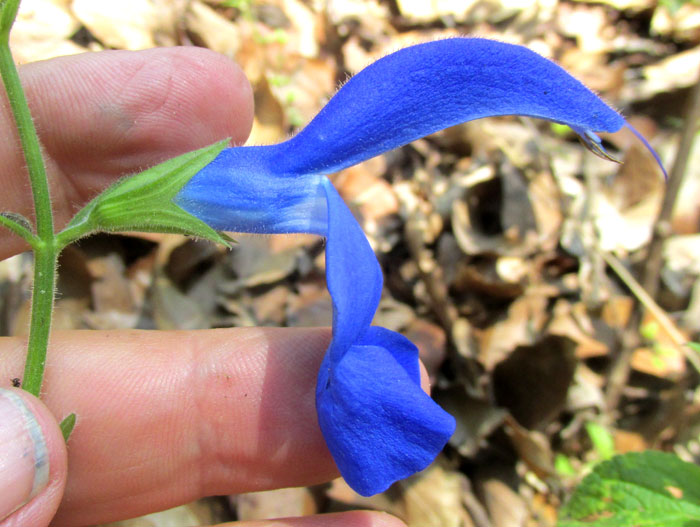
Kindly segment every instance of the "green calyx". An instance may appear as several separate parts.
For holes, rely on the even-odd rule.
[[[228,144],[228,139],[200,149],[178,156],[138,174],[119,180],[86,205],[57,237],[57,245],[61,248],[77,239],[98,231],[109,232],[125,232],[129,231],[178,233],[206,239],[229,246],[231,239],[213,229],[175,204],[172,200],[189,180],[216,157]]]

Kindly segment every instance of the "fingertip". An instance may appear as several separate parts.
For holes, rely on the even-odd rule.
[[[0,499],[0,517],[0,527],[15,527],[30,525],[39,527],[48,525],[58,508],[65,487],[67,471],[67,450],[61,431],[53,415],[41,401],[29,393],[19,389],[0,389],[0,441],[2,445],[0,453],[0,488],[8,487]]]
[[[382,512],[373,512],[374,517],[373,520],[372,527],[406,527],[405,523],[396,517],[390,514]]]
[[[193,47],[174,47],[132,51],[109,51],[68,56],[27,65],[20,70],[44,146],[65,172],[72,176],[97,173],[122,175],[229,137],[235,145],[243,143],[250,132],[253,118],[253,98],[251,85],[238,65],[229,58],[205,48]],[[90,149],[85,148],[86,141],[90,142]]]
[[[406,527],[405,523],[394,516],[384,512],[372,511],[348,511],[350,512],[335,513],[312,516],[271,520],[242,522],[231,524],[223,524],[218,527],[336,527]]]
[[[396,517],[385,512],[377,511],[353,511],[343,514],[343,523],[339,522],[336,527],[352,526],[357,527],[406,527],[405,523]],[[319,527],[324,524],[319,523]],[[340,517],[341,513],[336,516]]]
[[[431,392],[431,388],[430,379],[427,369],[423,363],[423,362],[419,360],[420,378],[421,383],[421,387],[429,396]]]
[[[245,142],[252,128],[253,116],[253,91],[249,81],[237,63],[225,56],[205,48],[195,47],[175,47],[173,48],[156,48],[153,52],[156,62],[160,62],[168,75],[174,72],[182,77],[177,80],[181,84],[179,93],[180,97],[173,106],[177,106],[177,110],[182,112],[179,118],[182,124],[189,125],[188,136],[209,138],[203,143],[207,144],[230,136],[233,144],[241,144]],[[168,108],[166,108],[163,117],[168,118]],[[171,89],[178,93],[178,87],[172,86]]]

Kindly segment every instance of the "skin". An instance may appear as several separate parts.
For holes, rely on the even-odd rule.
[[[77,526],[114,521],[168,508],[203,496],[314,484],[337,478],[337,470],[318,428],[314,406],[315,375],[331,335],[329,329],[243,328],[184,332],[110,331],[56,332],[51,339],[42,401],[17,390],[35,412],[47,439],[50,455],[50,483],[33,500],[0,523],[0,527],[27,525]],[[200,48],[173,48],[136,52],[110,51],[51,60],[21,67],[20,72],[45,152],[58,228],[62,227],[85,202],[117,178],[180,154],[231,136],[234,145],[244,142],[250,130],[253,112],[252,91],[240,68],[224,57]],[[32,216],[32,205],[21,153],[6,99],[0,103],[0,163],[3,185],[0,209]],[[383,513],[358,511],[324,516],[231,524],[241,527],[399,527],[405,524]],[[12,377],[21,377],[26,343],[22,338],[0,338],[0,386],[10,387]],[[27,249],[22,241],[2,229],[0,233],[0,259]],[[72,411],[79,420],[66,449],[56,422]]]

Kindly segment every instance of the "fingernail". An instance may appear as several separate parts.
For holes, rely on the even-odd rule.
[[[49,463],[47,446],[40,425],[22,398],[12,391],[0,388],[0,520],[4,519],[38,494],[48,484],[49,474]]]

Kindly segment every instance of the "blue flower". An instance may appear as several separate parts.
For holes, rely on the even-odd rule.
[[[278,145],[229,148],[191,179],[174,200],[185,210],[219,230],[256,233],[315,233],[326,237],[326,279],[333,303],[333,336],[318,375],[316,399],[319,423],[329,448],[344,478],[358,493],[367,496],[386,490],[392,483],[427,467],[448,441],[455,428],[455,421],[420,389],[417,347],[397,333],[370,325],[378,305],[382,287],[382,272],[366,237],[326,175],[342,169],[452,125],[487,116],[526,115],[569,125],[595,153],[608,156],[595,132],[615,132],[628,125],[620,115],[560,67],[526,48],[478,38],[453,38],[408,47],[380,59],[349,80],[311,122],[294,137]]]

